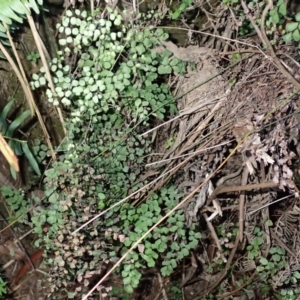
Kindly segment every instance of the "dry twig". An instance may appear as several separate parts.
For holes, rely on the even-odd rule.
[[[242,0],[241,3],[245,13],[250,21],[255,30],[262,42],[262,43],[266,45],[271,57],[272,58],[274,63],[279,70],[294,86],[299,92],[300,88],[300,84],[284,67],[280,60],[277,56],[265,32],[265,22],[266,16],[269,11],[272,7],[273,5],[272,0],[268,0],[268,3],[263,12],[261,18],[261,23],[260,30],[249,12],[249,10],[244,0]]]

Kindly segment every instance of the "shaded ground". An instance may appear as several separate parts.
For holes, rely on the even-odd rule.
[[[218,287],[223,289],[222,299],[232,295],[243,296],[242,287],[255,283],[256,289],[248,295],[252,299],[257,299],[259,293],[266,299],[275,299],[272,293],[280,288],[292,273],[290,269],[292,264],[294,271],[298,271],[298,247],[297,243],[299,222],[297,177],[298,167],[299,95],[293,93],[294,87],[278,70],[271,61],[259,54],[254,54],[212,81],[196,89],[180,99],[178,104],[182,117],[165,130],[177,137],[166,153],[161,163],[167,165],[165,172],[174,168],[173,172],[177,178],[178,186],[184,190],[186,196],[198,190],[183,206],[187,222],[198,219],[203,237],[199,247],[182,266],[182,277],[180,284],[186,299],[199,299]],[[218,72],[210,63],[218,61],[222,65],[222,59],[199,47],[198,55],[204,59],[195,59],[198,63],[196,72],[189,75],[187,80],[180,83],[179,94],[198,84]],[[270,249],[281,246],[287,254],[285,258],[286,262],[273,275],[266,292],[262,292],[265,287],[264,274],[258,274],[256,270],[262,257],[270,258]],[[293,46],[280,46],[277,52],[286,54],[280,56],[295,78],[299,80],[299,72],[298,55]],[[256,241],[258,235],[261,239],[258,257],[249,257],[250,252],[246,246]],[[203,207],[203,202],[208,196],[208,203],[217,196],[220,200],[211,207]],[[161,153],[165,147],[165,139],[162,135],[157,152]],[[212,211],[220,215],[211,222],[209,218]],[[271,206],[271,202],[284,196],[283,200]],[[245,285],[237,285],[233,282],[245,280]],[[227,270],[232,262],[233,268],[228,277]],[[186,51],[191,55],[192,49],[188,47]],[[238,227],[241,233],[235,236]],[[239,82],[232,86],[228,82]],[[206,181],[207,175],[211,175],[210,180]],[[218,270],[217,265],[226,267]],[[156,188],[164,184],[160,182]],[[239,240],[243,241],[239,246]],[[181,156],[186,153],[190,155]]]

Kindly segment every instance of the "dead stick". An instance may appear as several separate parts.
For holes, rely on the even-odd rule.
[[[254,19],[253,19],[245,2],[242,0],[241,3],[245,13],[250,21],[255,30],[262,42],[263,43],[267,46],[267,50],[268,50],[273,60],[275,65],[279,70],[294,86],[299,92],[300,88],[300,84],[285,68],[282,64],[280,60],[277,56],[265,32],[265,22],[266,16],[270,9],[272,9],[272,1],[268,0],[268,2],[262,14],[261,19],[260,30],[259,28],[256,24]]]
[[[238,244],[239,244],[239,232],[236,237],[235,243],[233,248],[232,249],[229,257],[224,270],[221,273],[217,280],[203,293],[202,294],[199,299],[200,299],[206,295],[207,295],[217,287],[218,287],[221,281],[223,280],[227,273],[230,267],[232,261],[236,252]]]
[[[18,244],[18,245],[25,254],[27,259],[29,262],[32,268],[35,270],[34,264],[33,263],[26,249],[23,244],[15,233],[11,225],[7,222],[5,217],[1,211],[0,210],[0,214],[3,219],[3,220],[11,231]]]
[[[270,188],[279,187],[280,183],[276,183],[272,181],[268,181],[268,182],[259,183],[246,185],[234,186],[223,186],[214,190],[214,191],[209,197],[206,205],[208,205],[215,199],[217,195],[225,193],[238,192],[245,191],[249,191],[257,189],[263,189]],[[288,183],[293,185],[294,188],[295,184],[290,180],[286,180]]]
[[[241,243],[243,239],[244,225],[244,215],[245,197],[245,193],[241,193],[243,194],[240,194],[239,203],[239,239]],[[247,183],[249,172],[247,166],[245,166],[243,171],[241,183],[243,184],[241,185],[246,185]]]

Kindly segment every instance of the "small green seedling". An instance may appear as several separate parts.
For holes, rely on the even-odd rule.
[[[34,63],[38,63],[37,62],[40,57],[39,53],[37,53],[33,51],[31,51],[31,53],[27,56],[27,60],[29,61],[33,61]]]

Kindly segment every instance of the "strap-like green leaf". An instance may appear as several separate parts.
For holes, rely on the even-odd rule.
[[[1,43],[5,46],[11,47],[10,42],[9,44],[8,40],[1,40]],[[2,52],[1,51],[1,53],[2,53]],[[5,59],[6,61],[6,58]]]
[[[7,39],[7,35],[5,33],[1,32],[1,28],[0,30],[0,38],[4,38]]]
[[[41,176],[41,173],[38,164],[29,148],[27,142],[26,143],[22,143],[22,148],[28,160],[28,161],[33,169],[36,173],[37,175]]]
[[[33,9],[38,15],[39,11],[37,4],[35,0],[0,0],[0,23],[4,22],[7,24],[12,24],[13,19],[14,20],[21,23],[23,22],[23,18],[31,12],[27,9]],[[1,25],[0,27],[0,31],[5,32],[5,28]]]
[[[0,115],[0,118],[5,120],[6,119],[9,112],[10,111],[13,104],[15,100],[14,98],[8,102],[4,108]]]
[[[43,4],[43,0],[37,0],[37,2],[36,4],[36,0],[29,0],[30,9],[31,7],[35,12],[37,14],[41,13],[39,12],[39,8],[38,8],[37,3],[40,5],[42,6]]]
[[[11,99],[6,105],[2,111],[0,115],[0,130],[3,135],[5,135],[7,130],[8,125],[6,119],[9,112],[15,100],[16,99]]]
[[[26,110],[10,124],[7,130],[6,135],[6,136],[11,137],[13,134],[14,130],[18,128],[25,119],[31,115],[31,114],[30,110]]]
[[[27,2],[28,1],[19,1],[11,0],[14,2],[12,6],[11,5],[11,9],[12,9],[16,12],[21,15],[28,15],[29,13],[29,9],[28,10],[24,4],[26,4],[28,5],[28,8],[33,7],[29,4],[31,3],[27,4]],[[34,3],[35,5],[37,4],[35,3]],[[22,21],[21,22],[22,24]]]
[[[14,144],[14,151],[17,156],[19,156],[23,154],[22,143],[23,142],[15,141]]]
[[[15,6],[19,6],[20,2],[21,1],[9,0],[3,0],[5,1],[0,1],[0,18],[2,22],[4,22],[9,25],[12,24],[12,20],[14,20],[21,23],[23,22],[23,19],[14,12],[15,9],[16,12],[18,8]],[[25,14],[24,9],[26,8],[23,6],[24,7],[23,12],[21,10],[21,15]],[[14,6],[14,10],[13,9]]]
[[[10,139],[9,141],[8,139],[8,144],[11,149],[15,154],[15,155],[19,156],[23,154],[24,153],[21,145],[21,142]]]
[[[10,170],[11,174],[15,181],[16,179],[17,181],[17,175],[15,170],[10,166]]]
[[[0,133],[3,135],[5,135],[5,133],[7,129],[7,124],[5,120],[4,122],[1,118],[0,120]]]
[[[0,25],[0,30],[2,33],[6,32],[6,31],[5,27],[1,24]]]

